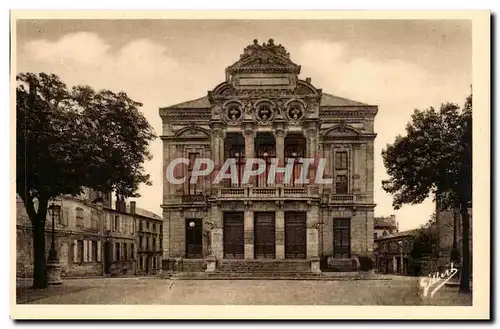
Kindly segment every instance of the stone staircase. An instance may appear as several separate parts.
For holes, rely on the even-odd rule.
[[[266,259],[258,260],[260,259],[252,260],[228,260],[224,259],[217,262],[216,271],[222,273],[272,273],[295,272],[311,273],[311,269],[310,260],[301,259],[299,260],[282,260]]]
[[[176,273],[171,277],[187,280],[205,279],[224,280],[263,280],[284,279],[289,280],[312,279],[321,277],[321,273],[313,273],[311,270],[311,261],[303,259],[299,260],[276,260],[272,259],[242,260],[228,260],[225,259],[217,261],[215,271],[211,272],[188,272]]]
[[[328,265],[323,272],[312,272],[311,260],[303,259],[292,260],[290,259],[281,260],[271,259],[254,259],[250,260],[238,259],[225,259],[217,260],[215,264],[215,270],[207,270],[206,260],[202,259],[196,260],[176,260],[171,268],[163,274],[165,277],[182,280],[293,280],[345,280],[358,279],[362,277],[358,271],[356,263],[353,259],[340,259],[330,260]]]

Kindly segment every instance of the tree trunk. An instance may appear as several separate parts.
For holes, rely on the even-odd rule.
[[[47,280],[46,265],[45,238],[45,222],[47,211],[48,199],[40,198],[37,213],[31,212],[32,217],[30,217],[32,223],[33,239],[34,262],[33,275],[33,289],[42,289],[47,288],[48,284]]]
[[[463,232],[462,241],[462,274],[460,280],[460,284],[459,293],[470,293],[470,286],[469,282],[470,272],[470,262],[469,239],[469,223],[468,202],[461,202],[461,212]]]
[[[33,228],[33,244],[34,258],[33,281],[33,289],[42,289],[48,286],[47,280],[46,269],[45,246],[45,223],[40,223],[40,221],[35,221]]]

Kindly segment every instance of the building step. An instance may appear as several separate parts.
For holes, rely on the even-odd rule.
[[[224,260],[226,259],[217,261],[216,271],[224,273],[234,273],[232,272],[247,273],[259,272],[266,273],[284,273],[288,272],[293,273],[311,273],[311,265],[310,260],[266,260],[268,259],[260,260]]]
[[[183,272],[181,273],[172,273],[169,275],[165,275],[165,278],[177,280],[321,280],[325,281],[332,280],[357,280],[364,279],[370,280],[379,279],[372,276],[364,276],[357,272],[318,273],[304,272],[278,272],[274,273],[268,272]]]

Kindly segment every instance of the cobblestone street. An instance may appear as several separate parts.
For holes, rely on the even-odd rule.
[[[267,280],[174,280],[155,278],[106,278],[65,280],[63,284],[40,291],[31,290],[29,280],[18,280],[17,289],[17,303],[54,304],[103,304],[182,305],[221,305],[225,304],[240,305],[405,305],[471,305],[471,295],[458,297],[457,288],[442,287],[433,299],[422,299],[419,295],[418,278],[392,276],[382,280],[341,280],[337,281]]]

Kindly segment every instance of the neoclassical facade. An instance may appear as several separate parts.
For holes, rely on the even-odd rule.
[[[327,94],[314,86],[309,78],[299,79],[301,67],[293,62],[283,46],[274,44],[273,40],[259,45],[256,39],[253,44],[246,47],[240,59],[226,69],[226,78],[204,97],[160,109],[163,126],[163,213],[164,259],[201,259],[214,258],[221,261],[242,260],[316,260],[327,255],[343,261],[362,254],[371,257],[373,250],[374,205],[373,194],[374,173],[373,158],[375,133],[373,126],[377,107]],[[213,175],[198,179],[196,183],[190,183],[194,160],[198,158],[209,158],[214,161],[215,171],[219,170],[227,158],[235,159],[238,180],[234,181],[224,180],[215,183]],[[323,178],[332,182],[325,184],[315,183],[314,176],[318,168],[318,160],[308,166],[309,182],[301,182],[297,179],[301,174],[303,158],[326,159]],[[246,183],[242,182],[246,158],[260,158],[266,162],[265,172]],[[292,165],[292,179],[285,181],[282,176],[276,181],[268,181],[266,177],[274,159],[282,167],[290,161]],[[172,160],[180,157],[190,159],[189,165],[179,165],[175,171],[175,178],[187,177],[184,183],[174,184],[167,179],[166,169]]]

